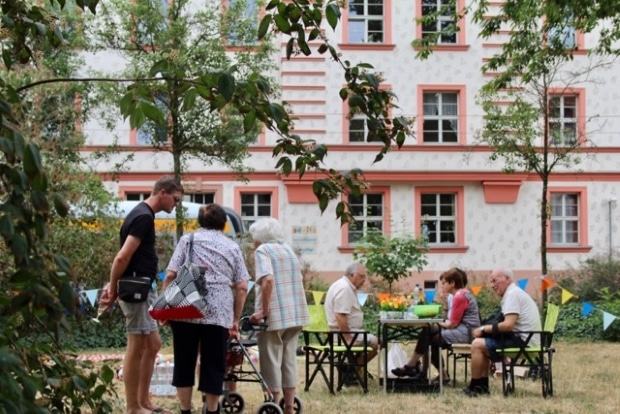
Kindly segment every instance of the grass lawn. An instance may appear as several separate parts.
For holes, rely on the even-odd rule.
[[[618,372],[619,363],[616,359],[620,353],[620,344],[600,343],[591,344],[558,342],[556,346],[556,352],[553,364],[554,396],[546,399],[542,397],[540,382],[527,379],[517,379],[515,395],[504,397],[501,392],[501,378],[491,379],[491,396],[472,399],[462,395],[461,390],[465,385],[463,378],[462,363],[457,366],[457,387],[445,386],[443,395],[402,393],[385,394],[375,381],[371,383],[369,393],[364,394],[359,387],[345,388],[335,396],[329,394],[324,383],[316,379],[309,392],[304,392],[304,373],[303,356],[299,360],[299,371],[298,396],[303,401],[305,414],[340,413],[366,414],[419,412],[472,414],[487,413],[615,413],[620,411],[620,376]],[[258,384],[239,383],[237,389],[245,401],[245,413],[254,413],[263,402],[263,396]],[[175,397],[156,397],[154,401],[176,413],[180,411]],[[194,413],[200,413],[200,395],[195,393]],[[377,364],[375,359],[370,364],[370,370],[376,378]],[[122,384],[119,384],[119,397],[123,395]]]

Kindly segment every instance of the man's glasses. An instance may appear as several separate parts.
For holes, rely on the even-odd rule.
[[[181,198],[176,196],[172,196],[171,194],[171,196],[173,199],[176,205],[177,204],[181,201]]]

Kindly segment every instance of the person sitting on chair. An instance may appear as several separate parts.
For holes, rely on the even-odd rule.
[[[465,286],[468,277],[462,269],[453,268],[441,274],[440,281],[443,296],[453,295],[452,306],[449,319],[444,322],[422,329],[412,357],[405,366],[393,369],[392,373],[399,377],[409,376],[415,379],[423,379],[427,377],[428,363],[428,349],[430,343],[431,349],[431,363],[439,370],[440,347],[445,348],[454,343],[471,343],[471,330],[480,326],[480,320],[478,306],[473,294]],[[442,380],[445,385],[450,381],[449,375],[443,364]],[[441,378],[437,377],[432,382],[438,384]],[[424,360],[420,367],[420,359]]]
[[[364,283],[366,279],[366,268],[359,262],[355,262],[348,266],[343,277],[334,282],[327,291],[324,306],[329,328],[335,331],[347,332],[364,331],[363,324],[364,315],[358,300],[357,291]],[[371,360],[376,356],[379,346],[377,337],[371,334],[367,334],[367,343],[364,345],[372,347],[372,351],[367,354],[367,362]],[[362,345],[363,336],[357,334],[354,345]],[[344,334],[345,339],[349,341],[353,340],[354,334]]]
[[[490,325],[484,325],[472,332],[475,338],[472,343],[471,366],[472,377],[469,386],[462,390],[467,396],[476,397],[482,394],[489,394],[489,388],[488,375],[491,361],[496,362],[500,360],[497,349],[501,347],[512,347],[519,346],[528,334],[515,335],[505,335],[510,332],[520,331],[541,331],[541,320],[538,308],[531,296],[521,289],[512,281],[513,277],[512,271],[504,268],[497,268],[490,273],[489,280],[492,288],[501,298],[501,305],[504,321]],[[532,337],[529,344],[534,346],[539,344],[538,338]],[[498,339],[499,334],[503,334],[503,339]]]

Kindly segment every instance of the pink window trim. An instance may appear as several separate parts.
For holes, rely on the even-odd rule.
[[[550,99],[553,96],[576,96],[577,102],[577,140],[580,146],[585,146],[586,142],[586,98],[585,96],[586,92],[585,88],[549,88],[548,93]]]
[[[235,187],[234,192],[234,205],[235,211],[241,212],[241,194],[249,193],[254,194],[271,194],[271,217],[278,218],[279,200],[279,187],[267,186],[263,187],[259,186],[255,186],[249,187],[244,186],[242,187]]]
[[[551,196],[553,193],[568,194],[578,194],[579,198],[579,240],[578,245],[555,245],[551,243],[551,217],[549,216],[546,229],[547,237],[547,252],[572,252],[570,251],[583,252],[585,248],[588,252],[591,248],[588,244],[588,216],[587,187],[549,187],[547,191],[547,197],[550,208]]]
[[[458,109],[459,113],[458,118],[459,127],[458,136],[458,145],[465,145],[467,142],[467,114],[466,85],[450,85],[441,84],[437,85],[418,85],[417,90],[417,144],[422,145],[435,145],[439,146],[444,145],[449,145],[451,144],[433,143],[423,143],[423,94],[427,92],[454,92],[458,93]]]
[[[446,194],[456,194],[457,211],[456,222],[456,227],[457,237],[455,246],[448,245],[446,246],[442,245],[430,246],[431,254],[435,248],[437,252],[451,252],[450,249],[457,249],[453,252],[462,252],[462,249],[465,248],[464,225],[465,216],[464,207],[464,187],[446,187],[439,186],[435,187],[415,187],[415,193],[414,208],[415,214],[414,221],[415,227],[413,233],[420,237],[421,221],[421,193]]]
[[[457,23],[459,30],[457,34],[457,43],[453,45],[445,44],[438,45],[433,47],[433,50],[438,51],[464,51],[468,50],[469,46],[465,49],[458,48],[458,46],[463,46],[467,45],[466,40],[466,25],[465,18],[460,18]],[[456,5],[457,9],[461,15],[465,12],[465,0],[457,0]],[[420,24],[415,24],[415,39],[422,39],[422,28]],[[416,1],[416,9],[415,13],[416,17],[422,17],[422,1]]]
[[[390,187],[384,186],[371,186],[370,190],[363,192],[367,194],[377,194],[379,193],[383,195],[383,234],[390,234],[391,230],[390,214],[391,210],[391,191]],[[341,226],[341,246],[337,249],[343,253],[351,253],[356,246],[349,244],[348,235],[348,225]],[[347,200],[343,198],[343,202]]]
[[[344,7],[342,10],[341,24],[342,36],[342,44],[339,44],[339,47],[344,50],[390,50],[394,49],[394,45],[392,45],[392,24],[391,20],[392,6],[391,7],[392,0],[384,0],[384,38],[382,43],[364,43],[360,44],[356,43],[350,43],[348,37],[348,7]],[[358,46],[363,46],[359,49],[355,48]]]

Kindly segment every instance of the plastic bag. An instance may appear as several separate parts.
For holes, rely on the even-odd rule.
[[[392,369],[404,366],[408,361],[408,357],[406,353],[398,342],[394,342],[389,345],[389,349],[387,357],[387,378],[395,378],[396,376],[392,373]]]

